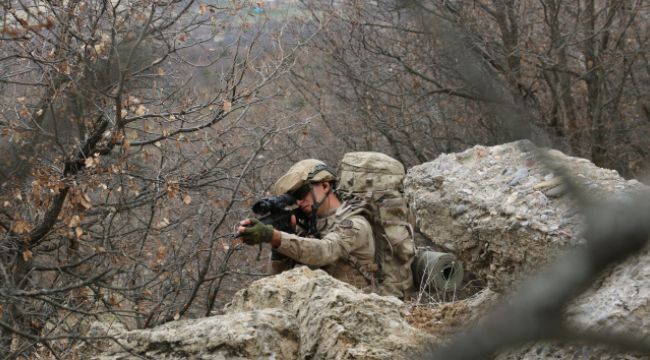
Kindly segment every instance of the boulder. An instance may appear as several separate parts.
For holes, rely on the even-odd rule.
[[[410,169],[405,180],[405,189],[421,232],[436,246],[456,254],[463,262],[465,269],[484,279],[490,288],[505,291],[509,290],[514,282],[551,261],[560,251],[585,244],[582,218],[558,177],[538,160],[538,154],[533,144],[527,141],[519,141],[492,147],[478,146],[458,154],[444,154],[433,161]],[[630,332],[643,337],[650,337],[650,250],[646,250],[611,268],[587,291],[572,302],[566,311],[567,321],[581,329]],[[582,183],[589,194],[598,198],[623,199],[631,197],[637,191],[648,191],[647,187],[635,180],[626,181],[614,171],[597,167],[588,160],[568,156],[552,149],[548,154],[549,159],[564,168]],[[604,348],[550,343],[535,343],[499,354],[498,359],[594,358],[603,359],[621,358]],[[626,358],[638,359],[637,355],[628,354]]]
[[[299,333],[293,315],[279,309],[264,309],[198,319],[175,321],[150,329],[119,332],[111,334],[119,344],[114,343],[100,355],[90,357],[95,360],[120,360],[150,358],[165,360],[180,359],[203,359],[207,360],[236,359],[298,359],[299,341]]]
[[[403,302],[396,298],[364,293],[354,287],[333,278],[321,270],[311,270],[306,267],[299,267],[278,275],[258,280],[245,289],[238,292],[222,314],[202,319],[175,321],[152,329],[113,332],[119,344],[113,344],[100,355],[92,358],[98,360],[136,359],[143,355],[158,359],[365,359],[406,359],[425,342],[433,341],[434,337],[409,325],[405,318]]]
[[[650,337],[650,249],[646,249],[639,254],[607,271],[590,289],[572,302],[566,312],[567,320],[578,329],[588,329],[595,332],[604,331],[620,334],[632,334],[646,339]],[[611,360],[620,359],[635,360],[648,359],[648,354],[618,354],[605,347],[580,345],[576,344],[534,343],[501,353],[495,360],[511,360],[518,359],[539,360],[552,358],[561,359],[592,359]]]
[[[555,257],[558,251],[583,244],[581,217],[571,198],[565,194],[565,187],[558,176],[538,159],[536,148],[531,142],[524,140],[491,147],[477,146],[458,154],[443,154],[433,161],[409,169],[404,184],[405,192],[414,211],[419,229],[437,247],[454,254],[463,262],[465,269],[479,276],[494,290],[503,290],[510,287],[511,283]],[[547,156],[582,182],[591,194],[601,196],[626,197],[633,190],[645,189],[643,185],[636,180],[626,181],[616,171],[599,168],[586,159],[567,156],[557,150],[549,150]]]
[[[225,310],[229,314],[255,309],[268,308],[278,308],[294,315],[298,324],[301,338],[299,359],[410,359],[409,354],[420,347],[424,342],[435,340],[431,337],[409,325],[405,319],[403,302],[396,298],[363,293],[359,289],[335,279],[320,270],[311,270],[306,267],[299,267],[277,276],[257,281],[246,289],[237,293]]]

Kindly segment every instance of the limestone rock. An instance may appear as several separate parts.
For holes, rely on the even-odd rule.
[[[567,310],[567,319],[577,327],[596,331],[603,330],[619,333],[629,333],[646,338],[650,337],[650,248],[646,250],[625,262],[616,266],[610,271],[594,286],[576,299]],[[647,355],[633,354],[622,355],[613,353],[606,348],[590,346],[561,346],[557,344],[536,343],[514,350],[506,352],[497,357],[498,360],[522,359],[539,360],[551,358],[574,359],[581,358],[592,359],[623,359],[634,360],[647,359]]]
[[[545,168],[535,157],[532,144],[526,140],[492,147],[477,146],[462,153],[442,155],[435,161],[414,167],[408,172],[405,187],[421,231],[436,245],[454,253],[463,261],[465,268],[485,279],[491,288],[509,290],[513,282],[523,277],[525,273],[540,268],[564,249],[585,244],[582,235],[582,220],[556,175]],[[650,337],[650,248],[614,267],[568,307],[566,319],[577,327],[597,331],[630,331],[641,337]],[[587,160],[567,156],[557,151],[550,151],[550,156],[583,182],[591,196],[625,199],[636,191],[647,191],[647,187],[634,180],[626,182],[615,171],[598,168]],[[496,359],[546,359],[551,358],[574,359],[614,359],[623,358],[603,348],[575,345],[562,345],[551,343],[535,343],[501,353]],[[644,358],[634,354],[626,354],[625,359],[637,359]]]
[[[172,322],[152,329],[118,332],[117,339],[121,345],[113,345],[101,355],[92,358],[98,360],[135,359],[140,355],[158,359],[334,359],[405,359],[425,341],[432,341],[433,337],[410,326],[402,314],[403,303],[396,298],[363,293],[358,289],[331,277],[323,271],[300,267],[278,275],[258,280],[245,289],[238,292],[223,314],[201,319]]]
[[[402,311],[403,303],[396,298],[363,293],[354,287],[331,277],[321,270],[311,270],[306,267],[299,267],[277,276],[257,281],[248,288],[237,293],[226,311],[232,313],[263,308],[280,308],[295,316],[300,329],[301,342],[299,359],[408,359],[410,352],[415,350],[425,341],[432,341],[431,337],[410,326],[404,319]]]
[[[298,358],[299,333],[293,316],[279,309],[266,309],[190,320],[182,320],[169,323],[150,329],[129,331],[116,335],[120,345],[114,344],[101,355],[91,358],[97,360],[115,360],[140,359],[144,356],[157,359],[203,359],[207,360],[234,359],[294,359]]]
[[[507,289],[512,282],[545,263],[562,249],[583,244],[582,231],[582,220],[570,198],[564,195],[564,187],[558,176],[548,169],[537,159],[533,144],[526,140],[490,147],[478,146],[457,154],[443,154],[433,161],[411,168],[405,178],[405,192],[416,215],[419,228],[435,245],[457,255],[467,269],[487,281],[489,287],[496,290]],[[567,169],[584,183],[589,192],[598,196],[626,197],[630,191],[644,188],[640,182],[623,180],[616,171],[599,168],[586,159],[567,156],[556,150],[550,150],[549,157]]]

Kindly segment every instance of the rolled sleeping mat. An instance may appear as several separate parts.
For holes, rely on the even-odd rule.
[[[454,255],[447,253],[443,253],[431,251],[419,251],[413,264],[414,279],[416,284],[420,291],[425,291],[429,293],[452,291],[459,288],[462,282],[464,274],[462,264]]]

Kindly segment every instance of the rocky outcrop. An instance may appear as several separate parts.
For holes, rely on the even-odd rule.
[[[563,249],[584,244],[582,236],[582,220],[559,177],[550,170],[539,160],[533,144],[527,141],[519,141],[492,147],[477,146],[461,153],[440,155],[436,160],[411,168],[405,180],[405,191],[416,215],[419,228],[436,246],[453,253],[462,260],[466,269],[484,279],[492,289],[501,290],[508,288],[512,281],[539,267]],[[638,181],[625,181],[614,171],[597,167],[585,159],[567,156],[552,149],[548,154],[550,159],[566,169],[583,183],[591,193],[600,196],[629,196],[630,191],[644,188]]]
[[[405,359],[425,341],[432,341],[433,337],[410,326],[404,318],[403,303],[396,298],[363,293],[356,288],[332,278],[323,271],[300,267],[275,276],[259,280],[236,294],[233,300],[225,310],[225,314],[197,320],[176,321],[150,330],[139,330],[117,333],[118,345],[113,345],[102,355],[94,358],[98,360],[121,359],[134,359],[144,355],[158,359],[179,359],[183,358],[212,359]]]
[[[484,279],[490,288],[508,291],[514,282],[552,260],[558,252],[571,247],[583,245],[581,217],[559,178],[539,161],[533,144],[526,140],[492,147],[477,146],[462,153],[442,155],[434,161],[410,169],[404,185],[421,230],[436,246],[454,252],[463,262],[466,269]],[[610,270],[589,290],[573,302],[567,311],[568,320],[580,328],[631,331],[640,336],[650,336],[650,250],[646,250]],[[626,181],[614,171],[598,168],[587,160],[568,156],[556,151],[549,151],[549,158],[583,183],[591,196],[624,199],[633,195],[635,191],[648,191],[645,186],[636,181]],[[611,359],[616,358],[604,349],[576,346],[563,346],[555,344],[533,344],[499,355],[500,359],[593,358]]]
[[[616,266],[605,274],[593,287],[576,299],[569,307],[566,314],[569,321],[579,328],[597,331],[601,330],[621,334],[633,334],[638,337],[646,338],[650,337],[650,250],[649,248],[625,262]],[[547,343],[534,343],[501,354],[495,359],[500,360],[511,360],[520,359],[539,360],[552,358],[561,359],[620,359],[635,360],[648,359],[648,354],[613,354],[611,350],[603,347]]]
[[[92,358],[96,360],[122,360],[147,358],[162,359],[297,359],[299,351],[299,330],[292,315],[279,309],[264,309],[192,320],[175,321],[148,330],[137,330],[113,333],[118,343],[113,344],[100,355]]]
[[[238,292],[226,310],[229,314],[261,308],[280,308],[295,316],[300,331],[301,341],[299,359],[385,359],[408,358],[408,354],[430,338],[409,325],[403,318],[403,303],[396,298],[363,293],[353,286],[341,282],[319,270],[313,271],[306,267],[301,267],[271,278],[253,283],[248,289]]]
[[[256,281],[247,288],[238,292],[221,314],[203,319],[177,321],[153,329],[128,331],[103,329],[94,335],[111,334],[119,344],[104,344],[105,350],[93,359],[136,359],[142,356],[160,359],[408,359],[425,343],[443,341],[463,326],[475,321],[499,295],[490,289],[506,291],[527,272],[536,270],[564,249],[583,245],[581,217],[557,175],[541,164],[531,142],[522,141],[491,147],[478,146],[458,154],[446,154],[431,162],[410,169],[405,182],[405,190],[421,231],[432,243],[433,247],[454,253],[463,263],[466,270],[482,279],[490,287],[462,301],[409,307],[396,298],[367,294],[320,271],[302,267]],[[609,270],[592,288],[568,306],[566,314],[570,322],[580,328],[632,331],[641,336],[650,337],[650,249]],[[599,168],[586,160],[567,156],[551,150],[548,156],[584,183],[589,192],[598,196],[625,198],[635,190],[646,190],[642,184],[620,178],[616,172]],[[497,359],[593,358],[614,359],[618,357],[601,348],[543,343],[536,343],[498,354]],[[626,359],[642,358],[630,353]]]

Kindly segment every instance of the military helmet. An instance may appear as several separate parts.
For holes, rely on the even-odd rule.
[[[276,194],[279,195],[291,192],[309,183],[314,183],[330,181],[336,181],[337,179],[334,170],[322,161],[314,159],[307,159],[298,162],[295,164],[275,183],[274,188]]]

